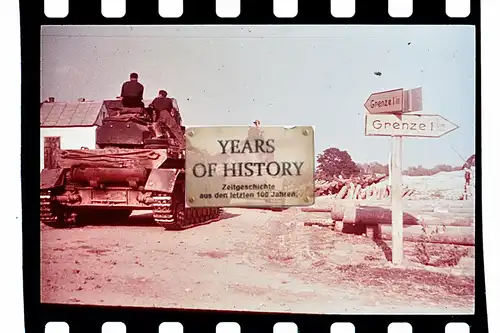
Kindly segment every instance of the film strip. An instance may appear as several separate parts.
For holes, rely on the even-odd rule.
[[[143,101],[156,98],[156,90],[166,88],[189,131],[191,126],[212,123],[243,126],[265,116],[269,123],[290,123],[276,118],[290,115],[292,125],[314,126],[313,149],[303,148],[302,155],[289,151],[290,161],[326,152],[321,139],[332,129],[319,126],[327,119],[311,115],[331,112],[330,108],[347,108],[363,117],[366,131],[358,136],[440,137],[460,127],[454,141],[470,134],[463,122],[476,114],[455,114],[461,121],[437,115],[422,121],[422,96],[431,109],[442,106],[426,87],[441,79],[470,82],[456,87],[464,92],[458,101],[480,114],[480,68],[475,59],[480,57],[479,1],[386,1],[325,0],[312,2],[283,0],[267,1],[233,0],[196,2],[185,0],[134,1],[116,0],[48,0],[36,3],[21,0],[23,141],[28,142],[31,131],[41,131],[40,197],[31,188],[36,183],[32,147],[23,144],[23,227],[26,331],[51,333],[110,332],[216,332],[221,333],[274,332],[278,333],[315,332],[349,333],[378,332],[488,332],[486,311],[480,206],[468,205],[481,199],[480,153],[478,135],[470,157],[462,157],[466,166],[446,172],[461,174],[473,167],[473,186],[468,178],[460,200],[432,196],[432,208],[423,198],[401,203],[401,229],[410,213],[416,224],[397,233],[394,187],[350,183],[334,175],[338,193],[320,194],[318,179],[314,179],[314,206],[291,198],[285,206],[273,206],[257,191],[258,203],[225,201],[220,192],[195,192],[189,169],[190,148],[176,150],[175,120],[166,120],[169,139],[145,138],[143,132],[157,134],[154,121],[126,118],[124,96],[115,100],[117,77],[136,71],[146,87]],[[369,210],[360,201],[371,197],[382,202],[376,209],[392,209],[392,229],[385,233],[384,215],[377,215],[376,228],[361,221]],[[396,138],[388,166],[389,179],[401,182],[398,150]],[[205,134],[198,140],[196,134],[186,140],[199,148],[227,137]],[[165,160],[156,165],[139,152],[166,150]],[[120,157],[109,152],[115,148],[137,157],[114,167]],[[186,203],[183,217],[177,216],[176,199],[185,194]],[[152,218],[130,215],[131,208],[151,209]],[[29,116],[36,103],[41,110],[39,125]],[[351,138],[340,138],[339,149],[357,150],[347,143]],[[294,163],[283,162],[276,173],[293,170]],[[40,225],[26,222],[36,218],[33,207],[40,206]],[[454,66],[466,66],[467,75],[453,74]],[[229,173],[220,156],[210,156],[223,167],[224,178]],[[41,102],[31,99],[33,89],[41,89]],[[364,227],[362,234],[345,230],[350,225]],[[160,228],[172,223],[184,230],[171,231]],[[186,176],[178,196],[178,173]],[[335,204],[318,208],[323,196]],[[302,115],[280,111],[287,108],[302,111]],[[165,179],[173,179],[170,191],[165,190]],[[118,207],[127,212],[125,219],[117,216]],[[86,215],[85,226],[78,226],[80,215]],[[349,200],[358,203],[335,210]],[[344,116],[339,112],[332,120],[340,122]],[[402,198],[413,189],[401,188]],[[278,147],[300,146],[296,141]],[[358,102],[344,102],[346,94]],[[284,188],[273,193],[288,196]],[[363,50],[357,39],[367,41]],[[411,59],[398,65],[400,57]],[[480,129],[480,116],[473,119]],[[448,68],[444,64],[463,61]],[[84,208],[69,211],[77,204]]]
[[[69,12],[69,0],[46,0],[44,3],[44,13],[47,18],[63,18],[67,16]],[[172,1],[158,0],[158,14],[163,18],[178,18],[182,16],[183,12],[183,0]],[[123,18],[126,13],[126,0],[116,1],[103,0],[101,3],[101,12],[104,17],[109,18]],[[298,12],[298,1],[289,1],[277,0],[273,2],[273,13],[278,18],[293,18],[297,16]],[[349,18],[354,16],[355,12],[355,0],[343,1],[338,1],[332,0],[330,3],[330,11],[333,17],[340,18]],[[218,17],[223,18],[234,18],[238,17],[241,11],[240,6],[240,1],[220,1],[215,1],[215,10]],[[467,18],[471,12],[470,3],[466,1],[445,1],[445,8],[446,15],[452,18]],[[392,17],[410,17],[412,14],[412,1],[389,1],[388,6],[388,14]]]

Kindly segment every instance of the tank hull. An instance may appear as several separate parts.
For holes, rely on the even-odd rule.
[[[105,189],[97,189],[90,187],[76,187],[69,191],[65,191],[61,194],[54,196],[52,201],[55,201],[60,205],[79,210],[96,208],[113,210],[122,209],[145,210],[152,209],[152,199],[147,199],[151,197],[152,193],[145,192],[126,187],[109,187]],[[71,201],[67,198],[71,196],[77,196],[77,199]]]
[[[75,168],[71,170],[71,181],[81,184],[90,185],[95,188],[105,184],[108,185],[119,185],[135,188],[145,185],[148,175],[147,169],[143,168],[124,169],[114,168]],[[106,190],[100,190],[101,192]]]
[[[180,230],[212,222],[220,218],[221,208],[190,208],[185,205],[184,153],[163,148],[156,142],[156,148],[133,149],[121,148],[110,148],[90,150],[70,150],[60,151],[55,154],[58,168],[42,170],[40,180],[40,216],[41,222],[52,227],[61,228],[77,226],[99,218],[109,220],[123,219],[129,216],[133,210],[152,210],[154,222],[168,230]]]
[[[41,222],[52,227],[58,228],[75,227],[94,219],[104,218],[108,220],[118,220],[128,216],[135,210],[151,211],[155,222],[168,230],[180,230],[212,222],[220,219],[221,208],[196,208],[186,207],[185,200],[184,170],[172,169],[158,169],[150,172],[144,186],[105,186],[108,184],[98,183],[93,186],[82,186],[71,182],[63,183],[55,187],[40,190],[40,216]],[[72,170],[67,170],[65,180],[71,179]],[[109,179],[116,183],[115,178]],[[101,176],[100,180],[107,179]],[[79,182],[82,177],[78,177]],[[94,175],[95,171],[90,174]]]

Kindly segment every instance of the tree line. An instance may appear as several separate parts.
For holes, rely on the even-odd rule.
[[[378,162],[364,163],[355,163],[347,151],[336,148],[328,148],[319,154],[317,159],[316,176],[317,179],[328,180],[332,180],[340,176],[343,178],[353,178],[351,177],[370,175],[374,176],[377,174],[389,174],[389,168],[388,164],[383,164]],[[426,168],[421,165],[417,166],[412,166],[403,171],[403,175],[412,176],[430,176],[440,172],[448,172],[461,170],[463,166],[453,166],[445,164],[440,164],[430,168]]]

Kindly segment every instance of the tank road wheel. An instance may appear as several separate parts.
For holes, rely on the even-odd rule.
[[[187,221],[189,221],[186,216],[186,209],[184,200],[179,199],[178,197],[174,196],[173,212],[174,222],[175,220],[173,227],[178,230],[187,228],[190,225],[187,225]]]
[[[219,220],[221,209],[219,208],[191,208],[185,207],[184,194],[182,187],[183,183],[179,183],[173,193],[155,193],[153,198],[157,201],[153,205],[153,216],[156,223],[168,230],[181,230],[210,223]]]
[[[172,207],[172,193],[164,193],[154,192],[152,198],[154,199],[154,203],[152,204],[153,212],[153,218],[156,223],[166,229],[172,229],[175,221],[173,216]]]
[[[67,228],[72,227],[76,225],[77,218],[77,214],[75,212],[67,211],[62,210],[60,206],[55,202],[51,201],[51,195],[50,191],[40,191],[40,221],[44,224],[53,228]]]
[[[154,206],[153,216],[156,223],[168,230],[179,230],[186,229],[193,226],[190,222],[191,220],[188,214],[188,210],[185,206],[184,195],[177,186],[173,193],[165,193],[161,194],[157,193],[154,197],[157,201],[153,206]]]

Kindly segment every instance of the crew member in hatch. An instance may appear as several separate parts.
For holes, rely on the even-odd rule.
[[[167,134],[168,129],[178,141],[179,143],[183,142],[184,135],[183,134],[179,124],[174,117],[173,113],[175,108],[172,99],[168,97],[168,93],[164,90],[160,90],[158,96],[153,100],[149,106],[150,109],[151,107],[154,111],[156,116],[157,139]]]

